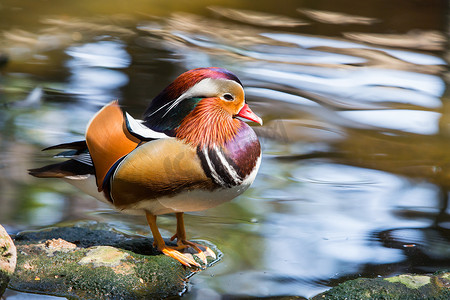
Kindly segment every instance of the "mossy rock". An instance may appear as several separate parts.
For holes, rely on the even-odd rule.
[[[423,275],[405,274],[387,278],[361,278],[345,282],[327,291],[312,298],[313,300],[354,299],[362,300],[367,299],[384,299],[389,300],[402,299],[450,299],[450,273],[446,272],[443,272],[432,275]]]
[[[0,224],[0,296],[3,294],[14,271],[16,264],[16,249],[14,244],[12,240],[4,228]]]
[[[9,288],[26,292],[41,293],[71,298],[94,299],[155,299],[178,295],[184,291],[187,278],[197,271],[184,267],[178,262],[157,252],[152,246],[153,240],[148,238],[138,237],[130,237],[112,230],[101,230],[83,227],[61,227],[41,231],[20,233],[15,238],[18,254],[18,258],[16,271],[9,284]],[[219,253],[212,244],[208,246],[220,257]]]

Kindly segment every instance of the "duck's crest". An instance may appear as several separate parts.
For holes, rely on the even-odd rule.
[[[177,78],[158,95],[153,100],[144,114],[144,124],[148,127],[156,131],[163,132],[171,136],[175,135],[174,131],[180,124],[184,118],[194,109],[201,99],[210,96],[203,86],[198,84],[205,79],[222,79],[235,81],[242,86],[242,84],[236,75],[223,68],[210,67],[208,68],[199,68],[188,71],[182,74]]]

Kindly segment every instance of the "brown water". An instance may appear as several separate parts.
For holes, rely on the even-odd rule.
[[[144,218],[121,215],[58,180],[40,180],[27,175],[26,169],[52,162],[50,155],[39,150],[50,145],[82,139],[86,123],[102,105],[116,98],[134,117],[139,117],[151,99],[174,78],[185,70],[202,66],[223,66],[236,73],[246,87],[247,99],[254,111],[264,118],[265,126],[256,129],[263,145],[264,157],[260,171],[252,188],[232,202],[207,211],[187,214],[186,221],[189,238],[210,240],[224,252],[220,263],[192,277],[183,299],[218,299],[222,297],[295,295],[310,297],[350,278],[386,276],[407,272],[427,273],[450,267],[450,220],[447,208],[450,183],[450,112],[447,93],[448,11],[445,1],[430,0],[312,1],[161,1],[84,1],[3,0],[0,4],[0,52],[9,56],[9,62],[0,67],[0,222],[10,232],[85,221],[108,222],[119,230],[139,234],[150,234]],[[170,236],[175,227],[175,218],[169,215],[159,218],[163,235]],[[7,299],[14,299],[15,292],[8,291]]]

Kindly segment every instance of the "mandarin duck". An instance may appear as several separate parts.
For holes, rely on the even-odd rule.
[[[54,156],[69,158],[68,160],[28,171],[31,175],[43,178],[55,177],[64,179],[88,194],[126,213],[145,215],[154,238],[154,246],[164,254],[170,256],[186,266],[201,267],[193,258],[192,252],[206,265],[206,256],[215,257],[214,253],[207,247],[186,240],[183,216],[184,212],[205,210],[231,200],[245,191],[255,179],[261,160],[261,147],[255,132],[241,118],[261,124],[262,120],[245,103],[243,85],[234,74],[224,69],[211,67],[195,69],[185,72],[153,99],[142,120],[138,120],[123,112],[116,100],[105,106],[92,118],[87,127],[84,141],[61,144],[44,149],[70,149]],[[156,222],[157,215],[175,213],[177,221],[176,233],[170,240],[177,239],[177,246],[167,246],[158,230]]]

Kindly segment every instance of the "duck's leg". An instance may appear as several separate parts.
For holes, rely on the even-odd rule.
[[[156,222],[156,216],[146,212],[146,217],[154,238],[154,243],[159,251],[166,255],[171,257],[177,260],[184,265],[190,267],[194,266],[199,267],[201,266],[193,259],[183,254],[177,250],[172,247],[167,246],[164,241],[158,229]]]
[[[202,262],[206,265],[207,261],[206,257],[209,256],[213,257],[215,260],[216,256],[215,254],[209,247],[191,242],[186,239],[186,235],[184,223],[184,212],[179,212],[181,213],[176,213],[177,225],[177,229],[175,235],[171,237],[171,240],[177,239],[177,244],[179,249],[192,248],[196,251],[195,255],[199,257]]]

